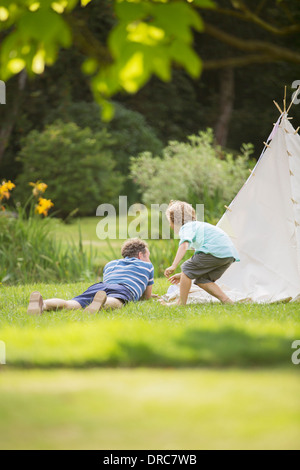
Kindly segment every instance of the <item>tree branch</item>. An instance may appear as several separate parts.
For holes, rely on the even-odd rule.
[[[242,12],[232,10],[224,8],[214,8],[213,12],[228,16],[234,17],[248,22],[253,23],[259,26],[263,29],[273,34],[280,36],[285,36],[289,35],[294,34],[300,31],[300,24],[295,23],[285,27],[279,28],[263,20],[257,15],[245,7],[245,10]]]
[[[284,35],[294,33],[300,30],[300,25],[298,24],[294,24],[280,29],[265,21],[257,15],[251,11],[243,1],[244,0],[238,0],[239,8],[244,12],[245,18],[260,26],[262,28],[274,34],[279,35]]]
[[[267,42],[255,40],[245,40],[232,35],[217,28],[209,23],[205,23],[205,27],[204,32],[211,36],[228,45],[245,52],[256,53],[260,53],[266,56],[271,58],[275,61],[282,60],[293,63],[300,64],[300,54],[296,52],[286,48]]]
[[[215,60],[211,60],[203,61],[202,65],[204,70],[212,70],[230,67],[236,68],[245,66],[253,64],[264,63],[270,63],[278,61],[272,57],[266,55],[256,54],[251,54],[240,57],[235,57],[223,59]]]

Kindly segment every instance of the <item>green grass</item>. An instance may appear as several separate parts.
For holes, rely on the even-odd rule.
[[[18,371],[6,370],[0,373],[0,449],[9,449],[166,449],[299,449],[300,435],[299,423],[300,415],[299,397],[300,385],[296,370],[256,370],[246,371],[233,369],[219,370],[187,369],[183,370],[125,369],[91,369],[82,371],[64,370],[30,370]]]
[[[299,449],[300,436],[299,367],[291,362],[293,340],[300,338],[299,304],[251,305],[224,306],[219,304],[191,305],[184,307],[166,308],[154,300],[129,304],[120,310],[103,312],[96,315],[86,315],[82,310],[48,312],[40,316],[28,316],[26,312],[30,291],[39,290],[45,298],[54,297],[71,298],[86,289],[91,282],[45,283],[6,286],[0,283],[0,341],[4,341],[6,350],[6,364],[0,367],[0,449],[238,449]],[[88,249],[91,242],[96,252],[95,263],[104,264],[118,253],[123,240],[99,241],[96,235],[97,217],[82,220],[80,225],[84,247]],[[53,231],[63,244],[79,240],[78,220],[67,226],[53,220]],[[173,250],[168,241],[154,241],[152,247],[153,257],[160,270],[165,266]],[[166,279],[157,278],[154,287],[154,293],[164,294],[169,285]],[[161,258],[159,251],[162,246],[167,249]]]
[[[54,297],[71,298],[84,290],[89,284],[81,282],[72,284],[47,284],[6,287],[1,287],[0,339],[5,342],[7,350],[7,363],[13,366],[40,367],[67,367],[112,366],[132,367],[143,366],[157,367],[234,366],[278,366],[295,367],[291,361],[291,343],[300,336],[299,315],[299,304],[257,305],[242,305],[226,306],[218,304],[178,306],[167,308],[154,300],[131,303],[119,310],[102,312],[96,315],[87,315],[82,310],[46,312],[41,316],[28,316],[26,312],[29,295],[32,290],[40,290],[45,298]],[[160,294],[165,293],[169,283],[163,278],[156,282],[154,291]]]

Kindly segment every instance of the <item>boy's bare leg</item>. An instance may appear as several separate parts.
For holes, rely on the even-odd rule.
[[[123,303],[122,301],[116,298],[109,296],[108,296],[106,301],[102,308],[106,310],[107,309],[113,309],[122,308],[124,304]]]
[[[62,299],[54,298],[52,299],[48,299],[44,301],[44,310],[68,309],[80,309],[82,308],[80,304],[75,300],[69,300],[67,301]],[[114,309],[123,307],[123,302],[118,299],[111,297],[107,297],[107,299],[105,303],[102,308],[105,309],[110,309],[108,308]]]
[[[201,284],[202,283],[197,284],[197,285],[211,295],[215,297],[221,301],[223,303],[234,304],[234,303],[221,289],[218,285],[213,282],[209,282],[211,283],[207,283]]]
[[[44,301],[43,308],[45,311],[60,309],[70,309],[68,310],[77,309],[82,309],[81,305],[77,301],[73,300],[65,300],[57,298],[51,298],[53,299],[48,299]]]
[[[179,274],[173,275],[170,279],[172,284],[178,284],[178,283],[180,279],[180,295],[178,300],[176,301],[167,302],[162,299],[157,300],[163,305],[169,306],[178,305],[186,305],[189,292],[191,287],[192,281],[191,279],[182,272]],[[172,282],[172,278],[176,278]]]
[[[192,281],[191,279],[182,272],[180,278],[180,297],[177,303],[177,304],[182,305],[186,305],[188,297],[189,292],[191,287]]]

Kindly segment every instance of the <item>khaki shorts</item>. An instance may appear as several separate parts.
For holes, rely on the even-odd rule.
[[[186,261],[182,264],[181,269],[184,274],[191,279],[194,279],[196,284],[203,284],[207,283],[214,282],[222,276],[222,275],[230,266],[235,260],[235,257],[218,258],[210,254],[200,252],[194,254],[190,259]]]

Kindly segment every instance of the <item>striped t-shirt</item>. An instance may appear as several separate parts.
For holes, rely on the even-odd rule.
[[[152,263],[143,261],[134,257],[133,258],[125,257],[127,258],[111,261],[105,265],[103,272],[103,282],[114,284],[120,284],[128,288],[132,294],[132,300],[136,301],[140,299],[144,292],[146,287],[154,284],[154,268]]]

